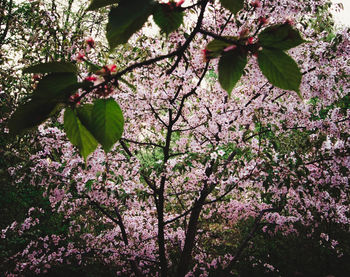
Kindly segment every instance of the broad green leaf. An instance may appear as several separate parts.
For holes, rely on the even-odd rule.
[[[153,14],[153,18],[156,24],[160,27],[161,31],[167,35],[174,31],[178,29],[183,22],[183,18],[184,14],[181,10],[176,9],[176,7],[172,8],[173,9],[169,8],[168,4],[158,4]]]
[[[224,90],[225,89],[230,96],[232,90],[241,77],[247,62],[247,54],[239,48],[234,49],[236,50],[226,52],[222,55],[219,61],[218,68],[219,78],[219,82]]]
[[[50,101],[54,99],[64,100],[72,94],[79,88],[83,86],[82,83],[77,83],[77,76],[73,73],[53,73],[43,77],[39,82],[37,87],[33,93],[33,98],[45,99]],[[86,82],[84,86],[88,84]]]
[[[230,46],[230,43],[220,40],[214,39],[207,44],[206,48],[208,51],[215,52],[219,52],[223,51],[226,47]]]
[[[261,70],[271,84],[275,86],[283,89],[297,91],[295,92],[299,93],[299,88],[301,81],[302,75],[295,61],[283,51],[278,49],[264,49],[258,52],[258,63]]]
[[[55,109],[58,103],[34,99],[18,107],[9,120],[8,125],[10,132],[14,134],[19,134],[26,129],[34,127],[40,124],[46,120],[51,114]]]
[[[93,134],[97,140],[102,146],[107,153],[115,143],[121,138],[123,131],[124,124],[124,120],[122,112],[117,102],[111,98],[107,99],[99,99],[95,101],[92,112],[91,117],[91,124],[87,127]]]
[[[64,114],[64,128],[68,138],[72,144],[78,148],[80,153],[86,161],[87,156],[95,150],[98,144],[96,140],[90,132],[86,128],[82,123],[79,118],[76,114],[74,110],[69,107],[67,107]]]
[[[93,107],[93,104],[85,104],[81,105],[76,108],[77,114],[77,115],[81,121],[83,125],[87,127],[89,130],[89,126],[91,126],[91,119]]]
[[[111,49],[115,48],[117,45],[126,43],[132,35],[142,27],[148,18],[151,14],[153,6],[153,0],[120,0],[117,7],[112,7],[108,16],[109,20],[107,24],[106,34],[109,45]]]
[[[278,24],[280,25],[275,25],[267,28],[262,31],[259,35],[259,43],[264,47],[275,48],[283,50],[287,50],[297,46],[305,42],[300,35],[299,31],[294,29],[288,24]]]
[[[73,83],[75,84],[70,85],[63,90],[62,89],[61,93],[57,99],[58,101],[62,101],[65,102],[69,96],[73,95],[78,89],[82,89],[85,90],[94,85],[94,83],[93,82],[84,80],[83,82]]]
[[[119,2],[119,0],[91,0],[91,2],[88,8],[87,7],[87,11],[91,11],[96,10],[100,8],[105,7],[110,5],[115,4]]]
[[[229,10],[230,11],[234,14],[235,14],[242,9],[243,9],[244,5],[244,0],[220,0],[222,6]]]
[[[77,69],[75,65],[73,63],[69,62],[50,62],[46,63],[42,63],[28,67],[28,68],[23,69],[23,73],[43,73],[41,74],[48,73],[77,73]]]
[[[81,88],[82,89],[87,89],[92,86],[94,85],[94,83],[90,81],[84,80],[83,82],[79,82],[71,85],[64,90],[66,93],[67,91],[66,95],[72,95],[69,93],[68,92],[72,91],[74,93],[77,89]]]

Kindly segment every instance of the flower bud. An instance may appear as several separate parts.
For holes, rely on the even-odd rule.
[[[251,6],[255,8],[257,8],[261,6],[261,4],[259,0],[254,0],[256,1],[251,2]]]
[[[226,49],[225,47],[223,51],[226,52],[236,49],[238,47],[235,45],[229,45],[231,46],[227,46]]]
[[[82,50],[80,51],[79,51],[75,58],[75,59],[77,62],[81,62],[85,60],[85,54]]]
[[[259,20],[259,24],[264,25],[268,22],[268,19],[265,17],[260,17]]]
[[[95,44],[95,42],[93,38],[91,37],[90,37],[85,40],[85,41],[87,45],[91,48],[94,48]]]
[[[176,3],[176,7],[180,7],[184,2],[184,0],[181,0]]]

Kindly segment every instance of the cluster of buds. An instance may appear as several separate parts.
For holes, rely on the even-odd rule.
[[[245,38],[247,37],[249,33],[249,29],[247,28],[243,28],[239,33],[239,35],[240,39]]]
[[[110,79],[112,73],[115,72],[116,72],[117,66],[114,64],[109,64],[111,65],[106,65],[104,66],[99,70],[95,72],[95,74],[100,76],[106,81]],[[114,92],[114,89],[112,84],[111,83],[107,83],[107,84],[102,85],[94,92],[97,94],[105,97],[109,95]],[[88,76],[89,80],[87,81],[96,81],[96,77],[92,76]]]
[[[110,80],[112,73],[116,72],[117,68],[116,64],[104,65],[101,69],[100,69],[93,73],[98,76],[91,75],[87,77],[83,80],[94,83],[95,86],[98,86],[95,91],[95,93],[101,96],[106,96],[110,94],[114,91],[113,85],[106,82],[106,81]],[[74,59],[79,62],[84,61],[89,63],[86,59],[85,53],[88,53],[90,49],[95,48],[95,43],[94,38],[90,37],[85,40],[87,46],[86,51],[82,50],[77,53]],[[78,104],[80,103],[76,100],[80,97],[78,93],[70,97],[70,101],[74,103]],[[180,5],[184,2],[183,1],[179,1]],[[104,83],[99,86],[97,85],[100,83]]]
[[[230,45],[226,47],[226,49],[225,47],[223,51],[226,52],[233,50],[237,48],[237,45]]]
[[[181,6],[184,2],[184,0],[181,0],[177,2],[172,1],[166,2],[168,3],[163,3],[161,4],[164,10],[167,11],[172,11],[176,10],[176,9],[181,7]]]
[[[72,103],[76,103],[78,106],[80,103],[81,102],[77,100],[81,97],[80,96],[79,93],[75,93],[74,95],[70,96],[69,102],[70,101]]]
[[[33,89],[36,89],[39,79],[40,81],[40,76],[38,74],[34,74],[32,77],[33,84],[31,85]]]
[[[208,62],[211,58],[211,54],[212,52],[207,49],[202,49],[201,52],[202,50],[203,60],[204,62]]]
[[[293,19],[289,18],[286,18],[285,24],[292,25],[290,26],[294,25],[294,23]]]
[[[101,96],[105,97],[109,95],[114,92],[114,90],[113,86],[109,83],[110,84],[106,84],[102,86],[102,84],[95,92],[95,93]]]
[[[94,48],[95,44],[95,42],[93,38],[91,37],[90,37],[85,40],[85,41],[88,47],[88,49]]]
[[[254,37],[249,37],[247,40],[246,44],[249,45],[253,44],[254,42]]]
[[[35,83],[36,82],[40,80],[40,76],[38,74],[34,74],[32,77],[32,79]]]
[[[94,82],[98,79],[94,76],[89,76],[85,78],[85,81],[92,82]]]
[[[181,0],[177,2],[176,3],[176,7],[179,7],[183,4],[185,0]]]
[[[95,74],[105,77],[107,77],[111,75],[111,73],[116,72],[116,68],[117,68],[115,64],[110,64],[112,65],[107,65],[103,66],[100,70],[96,71]]]
[[[264,25],[268,22],[268,18],[266,17],[260,17],[259,19],[259,23],[260,25]]]
[[[74,59],[78,62],[82,62],[85,61],[86,57],[86,53],[87,53],[92,49],[95,47],[95,42],[93,38],[90,37],[86,39],[85,42],[87,46],[85,50],[80,50],[76,55]]]
[[[258,0],[254,0],[256,1],[251,2],[251,6],[254,8],[258,8],[261,7],[261,2]]]
[[[85,61],[85,52],[81,50],[82,51],[79,51],[75,57],[75,59],[77,62],[81,62]]]

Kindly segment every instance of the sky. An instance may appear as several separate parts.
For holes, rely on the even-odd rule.
[[[342,3],[344,9],[340,11],[335,11],[334,14],[335,19],[337,24],[340,25],[345,25],[350,27],[350,0],[330,0],[334,3]],[[15,0],[16,3],[24,2],[26,0]],[[186,5],[186,2],[189,0],[186,0],[185,3]],[[167,0],[163,0],[165,1]]]
[[[333,3],[342,3],[344,9],[340,11],[336,11],[333,13],[336,23],[340,25],[345,25],[349,27],[350,27],[350,0],[332,0]]]

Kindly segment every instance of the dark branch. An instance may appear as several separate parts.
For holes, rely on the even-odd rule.
[[[268,208],[270,209],[265,209],[259,212],[259,214],[256,218],[252,228],[248,235],[242,243],[236,252],[236,253],[233,259],[229,264],[224,270],[224,272],[228,274],[233,268],[235,263],[237,262],[244,249],[247,247],[248,243],[254,236],[258,229],[259,225],[260,222],[265,214],[269,212],[277,212],[281,211],[282,208]]]

